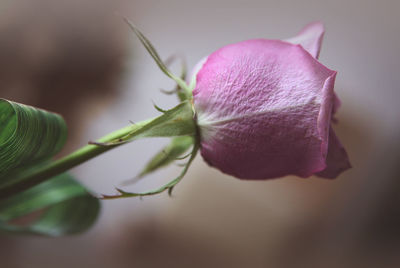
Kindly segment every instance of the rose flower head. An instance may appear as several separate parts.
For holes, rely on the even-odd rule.
[[[324,32],[323,24],[316,22],[305,27],[296,37],[286,40],[253,39],[225,46],[216,51],[200,62],[195,69],[195,87],[193,91],[193,100],[200,137],[200,148],[203,158],[211,165],[226,173],[242,179],[269,179],[293,174],[302,177],[308,177],[312,175],[328,178],[336,177],[350,166],[347,154],[331,127],[332,117],[340,103],[334,92],[334,85],[336,73],[317,61]]]

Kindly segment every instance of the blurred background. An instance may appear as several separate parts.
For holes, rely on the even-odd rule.
[[[287,178],[262,182],[240,181],[208,167],[199,156],[183,181],[176,187],[172,199],[165,194],[154,197],[103,202],[102,214],[94,228],[81,235],[58,238],[0,236],[0,267],[278,267],[400,267],[400,105],[400,67],[399,0],[369,0],[279,0],[166,1],[146,0],[71,0],[67,1],[41,0],[1,0],[0,5],[0,97],[48,109],[63,114],[69,126],[69,139],[65,154],[109,132],[129,124],[129,120],[137,121],[157,115],[152,102],[166,109],[177,104],[174,98],[160,93],[159,88],[170,89],[175,85],[163,75],[119,15],[126,16],[133,20],[152,42],[164,59],[173,54],[184,55],[190,67],[206,55],[227,44],[253,38],[285,39],[294,35],[309,22],[319,20],[325,22],[326,32],[320,59],[325,66],[338,71],[336,90],[343,104],[338,114],[339,123],[334,128],[348,151],[353,168],[335,180]],[[123,146],[74,169],[72,173],[95,192],[112,194],[114,186],[135,176],[145,164],[168,140],[150,139]],[[179,167],[170,167],[147,177],[144,181],[127,188],[133,190],[151,189],[173,178],[179,171]],[[173,69],[179,71],[178,63]]]

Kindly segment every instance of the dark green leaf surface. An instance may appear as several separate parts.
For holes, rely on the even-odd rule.
[[[86,189],[66,174],[62,174],[29,189],[7,197],[0,198],[0,230],[9,232],[24,233],[32,233],[55,236],[80,232],[91,226],[97,217],[99,209],[99,201],[88,193]],[[18,174],[29,173],[48,164],[53,156],[60,151],[66,140],[67,130],[65,123],[61,116],[53,113],[22,104],[0,99],[0,185],[6,185],[10,183],[19,184]]]
[[[2,183],[9,177],[4,175],[15,169],[21,169],[33,164],[50,158],[60,151],[66,141],[67,133],[67,129],[64,120],[59,115],[29,106],[12,102],[6,100],[0,99],[0,179]]]
[[[92,196],[78,183],[65,173],[21,193],[4,200],[0,200],[0,229],[4,231],[13,232],[32,233],[55,236],[78,233],[83,231],[90,227],[96,220],[100,206],[98,199]],[[40,214],[32,219],[28,218],[24,221],[23,217],[27,215],[31,215],[35,216],[35,213]]]

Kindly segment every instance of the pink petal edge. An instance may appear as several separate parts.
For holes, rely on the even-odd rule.
[[[304,27],[299,33],[299,34],[292,38],[284,40],[285,41],[294,44],[299,44],[308,52],[315,58],[318,59],[322,42],[323,37],[325,30],[323,24],[320,22],[313,22]]]
[[[327,167],[323,170],[315,174],[316,176],[324,178],[328,178],[332,179],[337,177],[339,174],[348,169],[351,168],[351,165],[346,151],[336,135],[332,127],[330,127],[329,135],[329,139],[328,154],[326,159]]]

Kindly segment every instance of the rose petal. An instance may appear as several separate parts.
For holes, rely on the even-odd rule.
[[[187,78],[186,82],[191,85],[194,84],[195,84],[196,80],[195,81],[197,74],[203,66],[205,62],[206,62],[208,57],[203,57],[194,67]]]
[[[326,159],[327,167],[323,171],[316,173],[317,176],[327,178],[334,178],[347,169],[351,168],[351,165],[349,161],[347,153],[331,127],[330,126],[329,137],[328,154]]]
[[[286,40],[284,40],[293,44],[299,44],[314,57],[318,59],[324,33],[324,27],[322,23],[320,22],[315,22],[309,24],[305,27],[303,29],[298,35],[292,38]]]
[[[293,174],[303,177],[307,177],[324,169],[328,146],[328,131],[333,102],[333,85],[336,73],[322,65],[301,47],[277,40],[258,39],[246,41],[227,46],[210,55],[197,76],[197,84],[193,93],[195,109],[201,136],[201,153],[206,161],[226,173],[245,179],[267,179]]]
[[[338,123],[338,120],[335,116],[335,115],[340,107],[341,106],[341,102],[340,100],[334,92],[334,100],[332,110],[332,115],[331,119],[333,123]]]

